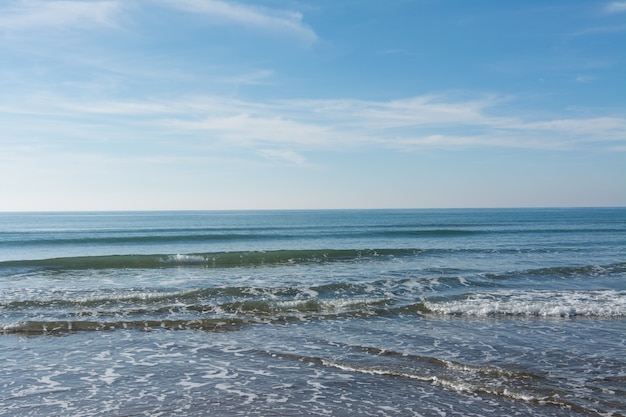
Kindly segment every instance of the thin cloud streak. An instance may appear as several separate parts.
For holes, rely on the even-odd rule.
[[[616,1],[608,4],[605,9],[608,13],[613,14],[618,13],[622,13],[626,12],[626,2],[624,1]]]
[[[261,85],[268,84],[267,79],[273,76],[274,72],[270,70],[260,70],[240,75],[223,78],[222,81],[226,83],[240,85]]]
[[[241,145],[247,145],[277,143],[295,145],[308,148],[313,147],[326,146],[331,143],[335,137],[333,130],[322,125],[310,124],[278,117],[268,116],[252,116],[248,114],[239,114],[227,117],[217,117],[194,121],[175,120],[171,122],[168,126],[187,131],[191,131],[208,135],[218,140]]]
[[[221,22],[225,21],[274,33],[288,33],[308,42],[315,42],[319,37],[310,27],[303,23],[303,15],[298,12],[247,6],[239,3],[214,0],[199,1],[191,0],[161,0],[161,3],[178,10],[205,15]]]
[[[291,165],[303,166],[307,164],[306,158],[300,154],[294,151],[285,149],[263,149],[259,151],[260,155],[272,161],[285,162],[289,163]]]
[[[448,99],[439,94],[385,102],[354,100],[289,100],[258,102],[208,96],[189,97],[167,100],[81,102],[49,95],[46,100],[47,114],[42,107],[30,108],[35,100],[27,101],[21,106],[12,103],[13,114],[37,114],[40,121],[35,128],[17,120],[5,122],[16,134],[37,136],[47,129],[64,138],[92,138],[107,136],[111,141],[123,137],[140,141],[171,136],[178,138],[185,144],[211,143],[217,146],[253,147],[261,150],[279,146],[292,152],[319,149],[343,149],[366,145],[375,147],[405,149],[420,147],[460,148],[475,147],[512,147],[528,149],[572,149],[589,144],[603,143],[614,148],[626,139],[626,119],[619,117],[558,117],[540,120],[515,116],[494,116],[489,113],[505,100],[496,96],[484,96],[464,101]],[[267,153],[263,156],[298,162],[296,154]]]
[[[7,2],[0,9],[0,30],[9,31],[24,31],[34,29],[43,29],[47,28],[60,29],[72,28],[89,29],[95,27],[107,27],[112,28],[117,27],[116,18],[121,10],[121,4],[117,1],[97,1],[91,2],[69,1],[51,1],[23,0]]]

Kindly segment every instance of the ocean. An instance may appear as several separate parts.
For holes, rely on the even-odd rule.
[[[501,209],[137,212],[0,213],[0,416],[575,416],[626,416],[626,208],[590,208],[586,209]]]

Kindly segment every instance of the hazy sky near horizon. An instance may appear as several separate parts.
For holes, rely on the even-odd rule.
[[[626,1],[366,0],[104,0],[100,1],[2,0],[0,12],[0,211],[63,210],[379,208],[578,206],[626,206]]]

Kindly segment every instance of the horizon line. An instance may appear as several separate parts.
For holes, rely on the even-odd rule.
[[[308,211],[390,211],[413,210],[417,211],[422,210],[526,210],[575,209],[626,209],[626,205],[606,205],[604,206],[508,206],[454,207],[388,207],[334,208],[253,208],[231,209],[131,209],[91,210],[87,209],[71,210],[0,210],[0,214],[52,214],[75,213],[127,213],[190,212],[267,212],[273,211],[277,212],[281,211],[285,212],[290,211],[294,212],[299,211],[303,212]]]

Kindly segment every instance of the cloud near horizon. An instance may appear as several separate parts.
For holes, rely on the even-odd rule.
[[[109,126],[107,136],[110,141],[122,136],[129,140],[144,141],[146,136],[153,138],[166,134],[183,139],[182,143],[192,144],[207,143],[258,148],[276,160],[302,161],[301,152],[313,150],[349,149],[362,145],[392,149],[403,149],[419,147],[459,148],[476,147],[497,147],[554,150],[566,148],[576,149],[587,144],[602,144],[608,149],[613,149],[626,138],[626,118],[605,116],[599,117],[536,119],[519,115],[493,116],[489,112],[505,100],[495,96],[480,96],[469,99],[455,100],[444,95],[429,95],[389,101],[337,100],[302,100],[248,101],[212,96],[183,97],[171,100],[124,101],[80,101],[49,95],[45,100],[46,108],[31,105],[42,100],[32,100],[21,107],[0,103],[0,108],[4,113],[23,114],[38,114],[41,119],[55,121],[49,131],[66,138],[96,138],[104,126]],[[21,124],[18,119],[8,123],[14,132],[21,132],[23,142],[38,135],[39,128]],[[294,154],[267,152],[268,145],[289,149]]]

